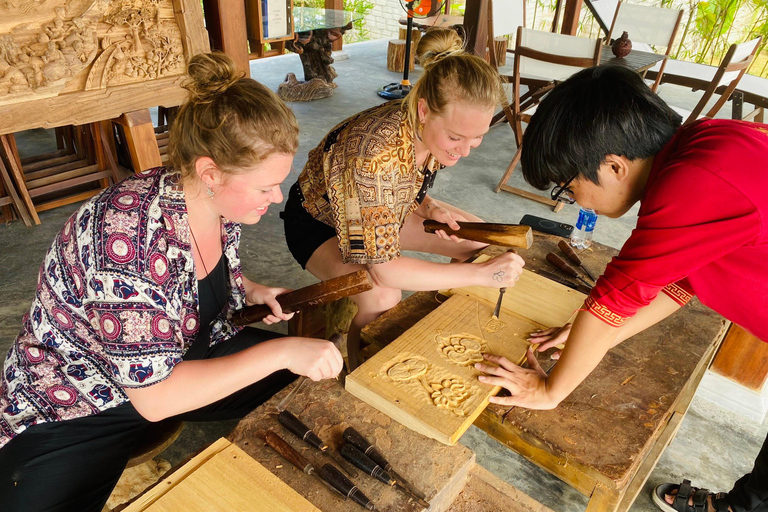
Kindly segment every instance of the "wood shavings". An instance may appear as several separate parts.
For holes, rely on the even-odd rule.
[[[621,386],[624,386],[630,382],[634,379],[636,375],[634,374],[624,380],[621,384]]]

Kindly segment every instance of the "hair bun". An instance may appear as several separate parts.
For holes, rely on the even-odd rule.
[[[244,77],[244,73],[237,70],[235,63],[230,57],[220,52],[204,53],[193,56],[188,65],[187,72],[189,79],[182,86],[189,91],[189,101],[197,103],[211,101],[217,94],[222,93],[239,80]]]
[[[450,56],[464,53],[464,42],[460,35],[453,29],[445,28],[435,28],[427,31],[425,35],[420,40],[416,50],[420,63],[425,70],[443,59]]]

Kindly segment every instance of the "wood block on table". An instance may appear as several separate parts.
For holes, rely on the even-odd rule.
[[[319,382],[306,381],[287,409],[313,430],[332,450],[337,451],[343,443],[341,435],[345,428],[352,426],[371,442],[402,475],[424,493],[431,504],[430,512],[445,511],[464,487],[475,460],[475,454],[461,445],[448,447],[425,437],[393,421],[387,416],[349,394],[338,381],[332,379]],[[273,430],[316,467],[324,465],[329,459],[293,436],[276,421],[276,405],[294,388],[290,385],[244,418],[227,438],[238,446],[321,510],[337,512],[360,512],[360,506],[350,501],[344,501],[318,481],[295,468],[254,435],[257,430]],[[354,481],[366,496],[373,501],[377,509],[404,512],[414,512],[423,509],[409,497],[361,473]]]
[[[126,508],[123,512],[173,512],[183,510],[187,512],[228,512],[240,510],[257,510],[273,512],[320,512],[319,510],[236,446],[224,439],[220,439],[173,473]]]
[[[524,358],[528,345],[527,334],[544,326],[503,308],[498,319],[492,318],[493,306],[471,297],[458,294],[451,298],[349,375],[346,380],[346,387],[349,392],[415,431],[449,445],[453,445],[488,404],[488,398],[498,392],[500,387],[480,383],[476,377],[481,373],[474,368],[474,363],[482,361],[482,353],[502,355],[519,364]]]

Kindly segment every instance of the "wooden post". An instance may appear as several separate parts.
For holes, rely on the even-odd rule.
[[[404,68],[406,41],[402,40],[390,40],[388,45],[387,58],[387,69],[394,72],[403,73]],[[415,45],[411,42],[411,49],[409,61],[409,71],[414,71],[415,53]]]
[[[325,0],[325,8],[327,9],[344,10],[343,0]],[[343,48],[343,37],[338,39],[332,43],[332,51],[341,51]]]
[[[147,169],[161,166],[162,162],[149,110],[147,109],[124,114],[114,121],[124,127],[125,135],[135,172],[141,172]]]
[[[466,5],[464,19],[464,28],[466,36],[466,51],[475,53],[479,57],[484,58],[487,45],[488,35],[488,0],[467,0]]]
[[[212,49],[220,50],[228,55],[233,59],[239,70],[245,72],[245,77],[250,77],[249,57],[247,39],[245,4],[244,0],[203,0],[204,15]]]
[[[563,16],[563,21],[561,29],[561,34],[571,35],[575,36],[578,29],[579,18],[583,2],[583,0],[566,0]]]

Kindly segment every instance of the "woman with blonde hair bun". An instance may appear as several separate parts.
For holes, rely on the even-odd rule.
[[[422,224],[425,219],[432,219],[459,230],[458,221],[481,221],[477,217],[431,197],[428,193],[438,170],[454,165],[480,144],[502,95],[499,74],[485,61],[462,50],[462,41],[453,30],[442,29],[426,32],[416,49],[424,72],[405,100],[385,103],[362,112],[341,122],[309,153],[308,160],[296,183],[291,187],[283,216],[288,247],[299,264],[323,280],[364,268],[370,272],[374,286],[373,290],[352,297],[359,308],[348,333],[348,362],[351,369],[356,366],[360,329],[401,301],[402,290],[429,290],[474,285],[505,287],[513,285],[524,264],[519,256],[509,253],[477,265],[461,263],[483,246],[439,231],[435,234],[425,234]],[[401,255],[402,249],[439,254],[452,258],[452,263],[435,263]]]
[[[45,510],[101,511],[132,453],[150,423],[170,418],[196,422],[242,417],[300,374],[317,380],[336,376],[343,366],[341,355],[329,341],[276,335],[256,328],[237,328],[227,320],[231,312],[251,304],[267,304],[273,309],[265,324],[289,319],[274,298],[285,289],[256,284],[243,276],[239,256],[240,224],[257,224],[271,204],[283,201],[280,185],[289,173],[298,144],[298,127],[292,112],[266,87],[237,73],[229,57],[216,53],[193,56],[188,67],[189,98],[180,109],[169,134],[170,167],[150,169],[115,184],[81,206],[67,221],[46,255],[39,275],[37,292],[19,335],[6,357],[0,390],[0,511]]]

